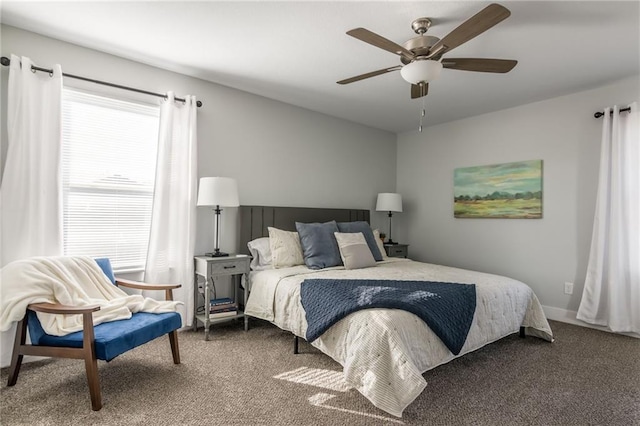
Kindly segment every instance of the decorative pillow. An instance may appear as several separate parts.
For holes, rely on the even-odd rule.
[[[272,269],[272,258],[270,246],[270,237],[261,237],[246,243],[252,257],[250,265],[252,270],[256,270]]]
[[[113,284],[115,284],[115,278],[111,263],[109,258],[94,258],[95,261],[112,283]]]
[[[360,232],[362,233],[371,252],[375,260],[379,261],[383,260],[382,254],[381,254],[374,236],[370,226],[366,221],[355,221],[353,222],[345,222],[337,223],[338,228],[340,233],[356,233]]]
[[[383,259],[384,260],[388,259],[388,257],[384,248],[384,244],[381,238],[380,237],[380,233],[378,229],[376,229],[372,231],[375,238],[376,243]]]
[[[280,268],[301,265],[305,264],[302,249],[300,242],[300,238],[297,232],[286,231],[271,227],[268,227],[272,263],[273,268]]]
[[[365,238],[362,232],[354,233],[344,233],[336,232],[334,234],[338,244],[341,257],[342,260],[346,269],[357,269],[369,267],[376,265],[376,261],[373,256]]]
[[[335,221],[332,221],[324,223],[304,223],[296,222],[296,228],[297,228],[304,256],[304,262],[310,269],[320,269],[333,266],[342,265],[340,253],[334,233],[339,231]]]

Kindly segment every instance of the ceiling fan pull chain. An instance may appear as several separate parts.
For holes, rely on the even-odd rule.
[[[426,114],[425,107],[425,99],[424,97],[422,98],[423,106],[421,112],[420,122],[419,126],[419,130],[420,134],[422,132],[423,124],[423,118],[424,118]]]

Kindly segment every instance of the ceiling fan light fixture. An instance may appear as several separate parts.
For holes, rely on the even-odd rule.
[[[401,70],[401,74],[404,80],[412,84],[427,83],[438,78],[443,67],[441,62],[433,60],[417,60],[404,66]]]

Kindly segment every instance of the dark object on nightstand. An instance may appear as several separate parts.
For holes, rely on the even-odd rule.
[[[385,243],[384,247],[388,257],[401,257],[408,258],[408,244],[394,243],[393,244]]]

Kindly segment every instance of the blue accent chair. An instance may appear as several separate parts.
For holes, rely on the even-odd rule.
[[[47,303],[30,304],[24,317],[18,324],[9,373],[8,387],[16,384],[23,356],[28,355],[84,359],[92,407],[94,411],[102,409],[101,393],[97,365],[97,359],[110,361],[119,355],[165,334],[168,335],[174,363],[180,364],[177,330],[182,326],[181,315],[175,312],[165,313],[134,313],[130,319],[107,322],[94,326],[91,313],[101,309],[98,305],[79,307]],[[83,316],[83,330],[63,336],[53,336],[45,333],[37,317],[36,312],[43,312],[53,314],[77,314]],[[124,287],[147,290],[165,290],[165,300],[173,300],[172,290],[182,286],[178,284],[151,284],[115,278],[109,259],[101,258],[95,260],[113,284]],[[28,327],[31,344],[25,344]]]

